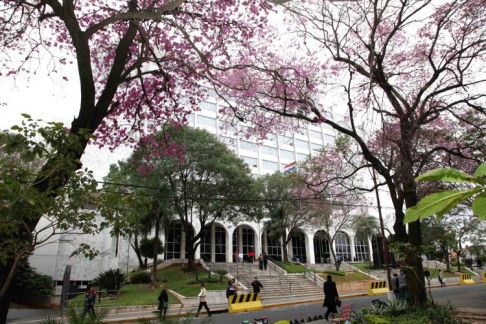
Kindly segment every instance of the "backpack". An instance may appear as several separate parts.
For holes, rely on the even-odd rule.
[[[87,295],[85,301],[86,306],[92,306],[94,303],[93,296],[89,295]]]

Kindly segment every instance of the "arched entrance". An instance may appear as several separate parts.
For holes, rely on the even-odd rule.
[[[300,230],[295,230],[292,234],[291,240],[292,244],[292,260],[295,261],[299,261],[304,263],[307,262],[306,254],[305,233]]]
[[[233,253],[237,251],[243,253],[244,260],[249,261],[248,253],[252,250],[255,251],[255,232],[250,226],[246,225],[239,225],[235,230],[232,237]]]
[[[335,241],[336,253],[336,257],[340,257],[342,261],[347,261],[347,262],[351,261],[351,253],[350,242],[348,236],[343,232],[339,232],[336,234]]]
[[[263,251],[266,251],[267,255],[272,259],[278,261],[282,261],[282,242],[281,237],[274,237],[268,234],[270,233],[268,229],[264,229],[262,233],[262,237],[261,241],[263,246]]]
[[[182,228],[182,224],[178,221],[179,222],[172,222],[169,227],[166,231],[165,238],[165,260],[174,259],[178,259],[182,257],[182,253],[184,258],[188,258],[187,250],[185,244],[187,235],[194,237],[194,230],[191,226],[187,234]]]
[[[222,225],[214,223],[213,225],[206,225],[203,230],[203,234],[201,239],[200,250],[200,254],[202,259],[206,261],[213,261],[212,255],[214,252],[214,262],[226,262],[226,231]],[[214,236],[214,240],[212,239]]]
[[[324,231],[320,230],[315,233],[314,238],[314,247],[315,263],[330,263],[330,246],[329,241],[327,235]]]

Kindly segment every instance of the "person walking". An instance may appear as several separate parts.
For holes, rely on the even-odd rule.
[[[164,285],[163,287],[162,285],[162,290],[158,298],[159,304],[160,316],[164,321],[166,318],[166,316],[167,310],[169,306],[169,297],[167,292]]]
[[[242,263],[243,261],[243,253],[241,252],[239,252],[238,257],[238,262]]]
[[[407,301],[408,299],[408,285],[405,271],[401,269],[400,274],[398,277],[399,287],[399,300],[403,301]]]
[[[269,257],[266,252],[263,252],[263,256],[264,270],[267,270],[268,261]]]
[[[440,268],[438,271],[438,279],[441,285],[441,287],[444,287],[445,285],[444,281],[443,283],[444,278],[443,274]]]
[[[339,298],[337,290],[336,283],[332,281],[332,276],[328,274],[327,279],[327,280],[324,284],[324,293],[325,297],[323,307],[327,307],[327,310],[325,314],[325,319],[328,320],[331,313],[337,313],[336,304],[336,299]]]
[[[235,263],[238,262],[239,252],[237,251],[236,250],[233,254],[233,258]]]
[[[262,272],[263,271],[264,265],[264,259],[262,254],[260,254],[259,258],[258,256],[259,268]]]
[[[248,257],[249,255],[249,260],[252,264],[254,260],[255,253],[252,248],[249,252]]]
[[[206,298],[206,296],[207,292],[205,288],[204,283],[201,283],[200,286],[200,292],[197,296],[201,299],[200,300],[198,308],[196,315],[196,317],[198,317],[201,310],[203,305],[208,314],[208,316],[209,318],[212,314],[210,310],[207,305]]]
[[[85,299],[84,312],[85,314],[89,312],[90,312],[93,314],[95,313],[94,308],[95,303],[96,299],[96,295],[94,287],[91,287],[89,291],[86,292]]]
[[[253,288],[254,293],[258,293],[257,294],[260,292],[260,289],[263,289],[263,285],[258,281],[257,277],[255,277],[253,282],[251,284]]]
[[[395,294],[395,297],[398,301],[399,299],[399,285],[398,274],[396,273],[393,274],[392,283],[392,289]]]
[[[424,276],[426,280],[430,287],[430,285],[431,275],[429,270],[426,266],[424,269]]]

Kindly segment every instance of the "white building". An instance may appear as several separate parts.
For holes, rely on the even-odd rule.
[[[260,146],[253,141],[241,139],[222,130],[217,115],[220,108],[217,100],[210,99],[201,103],[201,111],[191,115],[189,119],[189,126],[205,129],[216,136],[248,164],[252,173],[255,177],[283,170],[285,166],[295,161],[301,162],[325,145],[333,145],[335,141],[335,132],[328,124],[310,125],[302,129],[301,134],[296,133],[292,136],[272,134]],[[62,284],[64,269],[67,264],[72,265],[71,280],[74,285],[85,285],[102,271],[119,267],[123,271],[129,271],[138,268],[138,262],[135,254],[125,238],[111,237],[108,229],[98,236],[76,235],[65,235],[61,237],[54,237],[51,244],[35,251],[30,259],[32,266],[51,276],[58,284]],[[270,239],[262,223],[258,223],[235,219],[233,222],[218,222],[205,229],[202,241],[196,252],[195,258],[215,262],[233,262],[233,253],[241,250],[246,257],[251,248],[258,254],[264,251],[271,257],[278,260],[282,258],[283,240]],[[331,262],[330,246],[322,229],[309,227],[300,228],[300,232],[294,235],[288,247],[289,256],[311,264],[318,263]],[[356,234],[349,228],[338,233],[332,247],[341,260],[350,261],[372,260],[373,256],[368,254],[372,249],[371,239],[364,242],[356,239]],[[160,237],[167,248],[161,259],[183,258],[186,256],[185,245],[185,234],[180,223],[176,222]],[[87,243],[99,250],[101,254],[92,261],[80,256],[69,257],[79,243]],[[326,117],[344,123],[344,116],[328,113]],[[199,232],[200,224],[194,224],[194,231]],[[241,131],[245,132],[246,125],[239,125]]]

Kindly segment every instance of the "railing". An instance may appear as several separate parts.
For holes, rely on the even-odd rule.
[[[269,268],[270,277],[272,277],[272,271],[274,276],[278,278],[279,285],[281,286],[285,286],[285,284],[288,284],[289,288],[289,292],[292,292],[292,285],[291,280],[290,280],[286,277],[287,273],[286,271],[275,264],[275,260],[269,257],[267,265],[268,270]]]
[[[201,254],[199,262],[201,264],[207,268],[213,273],[216,273],[216,270],[214,262],[211,261],[206,258]]]

